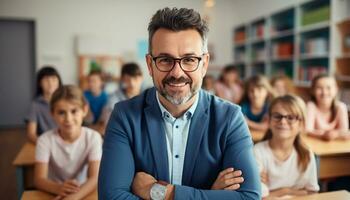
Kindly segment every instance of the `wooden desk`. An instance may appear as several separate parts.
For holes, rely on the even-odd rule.
[[[301,136],[303,140],[311,149],[315,154],[317,163],[319,167],[319,179],[336,178],[334,177],[346,176],[350,175],[350,140],[343,140],[325,141],[315,138],[304,135]]]
[[[30,191],[26,191],[24,192],[22,197],[21,200],[34,200],[38,199],[43,200],[52,200],[55,196],[51,194],[41,191],[36,190],[32,190]],[[94,192],[87,196],[84,200],[97,200],[98,198],[97,191]]]
[[[33,182],[33,180],[28,180],[33,178],[34,167],[35,161],[35,145],[29,142],[27,142],[22,147],[13,162],[13,164],[16,168],[16,181],[17,187],[18,199],[20,199],[25,188],[25,182]],[[25,176],[29,177],[30,178],[26,179],[28,181],[25,181]]]
[[[350,193],[345,190],[341,190],[341,191],[330,192],[314,194],[305,196],[291,198],[291,200],[349,200],[350,198]]]

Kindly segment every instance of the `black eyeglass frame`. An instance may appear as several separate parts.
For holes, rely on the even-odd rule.
[[[271,116],[271,120],[275,121],[276,122],[281,122],[283,119],[284,117],[288,123],[292,124],[296,123],[296,122],[301,120],[299,116],[295,115],[282,115],[278,113],[272,113]],[[289,118],[292,116],[294,118]],[[275,117],[278,116],[278,118]]]
[[[157,69],[162,72],[168,72],[172,71],[176,64],[178,62],[181,69],[185,72],[193,72],[197,70],[201,61],[202,61],[202,57],[206,54],[202,54],[201,56],[185,56],[181,58],[176,58],[169,56],[167,56],[163,55],[154,57],[153,55],[149,54],[154,62]],[[163,58],[165,57],[170,58],[174,60],[174,63],[172,67],[168,70],[161,70],[157,65],[156,59],[157,60],[159,58]],[[195,69],[191,70],[186,70],[182,67],[181,62],[184,58],[185,59],[188,58],[194,58],[198,59],[198,63]]]

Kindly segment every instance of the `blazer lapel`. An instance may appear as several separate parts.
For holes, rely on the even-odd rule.
[[[146,103],[147,105],[144,111],[145,112],[145,116],[150,142],[154,160],[153,161],[156,167],[156,173],[155,177],[157,180],[161,180],[169,182],[168,160],[167,153],[166,137],[164,132],[162,115],[159,107],[157,103],[155,88],[149,90],[146,97]]]
[[[199,97],[200,98],[195,112],[191,121],[187,144],[186,146],[185,157],[183,172],[182,179],[182,184],[185,185],[190,185],[196,158],[198,154],[203,135],[205,133],[206,129],[207,128],[203,128],[203,124],[207,124],[208,118],[208,110],[209,104],[205,93],[201,91]]]

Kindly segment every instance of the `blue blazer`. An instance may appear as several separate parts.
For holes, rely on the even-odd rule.
[[[253,143],[243,116],[239,107],[201,90],[199,94],[199,101],[191,122],[185,154],[182,181],[182,185],[175,185],[175,199],[231,199],[260,199],[260,180],[256,162],[253,153]],[[98,190],[99,199],[140,199],[135,195],[131,193],[131,186],[135,173],[140,171],[148,173],[157,179],[169,182],[167,148],[161,113],[156,97],[156,90],[151,88],[134,98],[116,104],[107,126],[103,147],[103,154],[99,173]],[[210,190],[220,171],[229,167],[241,170],[245,181],[237,191],[216,190]]]

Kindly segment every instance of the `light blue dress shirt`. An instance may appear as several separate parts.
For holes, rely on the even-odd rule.
[[[159,93],[157,92],[156,96],[162,115],[163,120],[164,130],[166,134],[167,145],[167,149],[169,172],[169,179],[171,184],[182,185],[182,178],[186,147],[189,131],[192,116],[198,104],[198,94],[195,101],[193,104],[181,117],[177,118],[173,117],[159,101]]]

